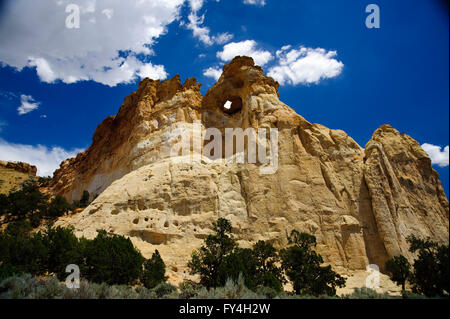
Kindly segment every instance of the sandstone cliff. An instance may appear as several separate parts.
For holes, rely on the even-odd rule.
[[[417,142],[387,125],[378,128],[364,150],[343,131],[330,129],[318,124],[311,124],[279,100],[277,83],[246,57],[238,57],[225,67],[219,80],[203,97],[196,79],[189,79],[182,85],[178,76],[162,82],[146,79],[141,82],[138,90],[126,98],[117,115],[105,119],[96,130],[91,147],[73,159],[63,162],[47,191],[65,196],[70,200],[78,199],[84,189],[99,195],[82,213],[59,219],[57,225],[74,224],[77,234],[92,238],[99,229],[128,236],[147,258],[157,248],[168,265],[171,279],[177,281],[187,276],[186,264],[193,249],[197,248],[210,230],[211,223],[219,217],[229,218],[241,246],[247,247],[259,240],[268,240],[281,247],[286,244],[286,234],[295,228],[315,235],[318,241],[317,251],[338,271],[365,270],[368,264],[377,264],[382,268],[386,259],[400,253],[409,256],[405,239],[410,233],[448,243],[449,219],[448,202],[437,174],[432,168],[430,160]],[[181,138],[173,133],[179,128],[204,131],[212,126],[223,132],[225,128],[278,128],[278,169],[275,174],[260,174],[260,164],[238,164],[228,159],[196,155],[197,161],[174,161],[169,151]],[[230,108],[223,108],[226,101],[233,102]]]

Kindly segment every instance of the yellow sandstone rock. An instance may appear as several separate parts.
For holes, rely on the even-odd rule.
[[[318,124],[311,124],[278,99],[278,82],[270,78],[249,57],[237,57],[225,67],[219,81],[202,97],[199,83],[189,78],[182,86],[178,76],[162,82],[146,79],[141,82],[138,90],[126,98],[117,115],[105,119],[96,130],[91,147],[76,157],[62,163],[47,191],[65,196],[69,200],[79,199],[83,190],[99,195],[83,212],[58,220],[57,225],[73,225],[78,236],[94,237],[98,229],[128,236],[147,258],[158,248],[166,263],[171,282],[178,282],[189,276],[186,266],[192,252],[210,232],[212,222],[221,216],[231,220],[234,234],[242,247],[249,247],[259,240],[269,240],[280,248],[287,244],[286,234],[295,229],[315,235],[318,241],[317,250],[338,272],[364,272],[368,264],[376,264],[382,269],[387,259],[400,253],[410,257],[406,237],[412,234],[447,243],[449,234],[449,206],[437,173],[433,169],[429,158],[416,141],[386,125],[376,130],[365,150],[343,131],[330,129]],[[178,141],[172,132],[178,127],[192,125],[199,120],[203,129],[215,127],[223,132],[225,128],[278,128],[278,169],[274,175],[260,175],[259,164],[240,164],[207,158],[192,162],[174,162],[170,156],[171,147]],[[232,102],[230,109],[223,107],[227,101]]]

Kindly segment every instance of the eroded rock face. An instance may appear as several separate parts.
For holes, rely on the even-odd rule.
[[[171,131],[178,122],[191,122],[199,118],[197,110],[201,105],[202,97],[200,91],[200,86],[195,79],[189,79],[181,86],[179,75],[169,80],[163,82],[146,79],[140,82],[138,90],[126,98],[117,115],[108,117],[99,125],[94,134],[92,145],[84,152],[69,160],[63,161],[59,169],[55,171],[53,181],[48,189],[51,193],[62,194],[70,201],[81,198],[83,190],[88,190],[91,195],[99,194],[114,181],[144,165],[155,162],[170,155],[168,142],[171,138]]]
[[[26,174],[32,176],[36,176],[37,172],[37,170],[36,166],[31,165],[27,163],[19,162],[8,162],[0,161],[0,167],[7,169],[11,169],[18,172]]]
[[[278,83],[265,75],[260,67],[254,66],[252,58],[238,57],[225,67],[221,78],[202,98],[199,84],[191,78],[182,86],[178,77],[162,82],[147,79],[141,82],[138,91],[127,97],[117,116],[108,118],[97,128],[91,148],[74,159],[64,162],[56,173],[49,191],[65,195],[69,200],[78,198],[84,188],[100,195],[82,213],[60,219],[57,225],[73,224],[78,235],[93,238],[99,229],[128,236],[147,258],[157,248],[168,265],[170,280],[177,282],[187,276],[186,264],[193,249],[198,248],[210,230],[212,222],[220,216],[232,221],[233,231],[242,247],[249,247],[259,240],[267,240],[282,248],[286,243],[286,234],[295,229],[316,235],[318,243],[317,250],[337,271],[364,270],[368,264],[378,264],[382,269],[386,259],[400,253],[408,255],[405,237],[411,233],[448,243],[448,202],[437,174],[432,168],[430,160],[417,142],[386,125],[377,130],[365,150],[343,131],[330,129],[318,124],[311,124],[278,99]],[[169,150],[180,139],[173,132],[176,127],[194,127],[194,121],[199,121],[201,131],[213,127],[223,132],[226,128],[278,128],[278,169],[275,174],[260,174],[260,164],[240,164],[221,158],[215,159],[195,153],[195,161],[173,161]],[[233,102],[229,109],[223,108],[226,101]]]

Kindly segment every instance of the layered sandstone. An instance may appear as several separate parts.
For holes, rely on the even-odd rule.
[[[416,141],[386,125],[378,129],[364,149],[343,131],[330,129],[318,124],[310,123],[278,99],[278,82],[265,76],[262,69],[254,64],[252,58],[238,57],[225,67],[219,81],[202,97],[199,84],[191,78],[182,85],[178,76],[162,82],[146,79],[141,82],[137,91],[126,98],[117,115],[107,118],[96,130],[91,147],[73,159],[63,162],[56,172],[48,190],[55,194],[62,194],[70,200],[79,198],[83,189],[99,195],[82,213],[60,219],[57,225],[74,225],[77,235],[92,238],[99,229],[128,236],[147,258],[157,248],[168,265],[170,279],[176,282],[187,276],[186,264],[193,249],[198,248],[210,230],[212,222],[221,216],[232,221],[233,231],[241,246],[248,247],[260,240],[267,240],[282,248],[286,243],[286,234],[295,229],[316,235],[318,243],[317,250],[337,271],[365,270],[368,264],[377,264],[382,268],[387,258],[401,253],[409,256],[405,238],[410,234],[448,243],[449,218],[448,201],[429,158]],[[188,160],[174,160],[171,150],[180,140],[177,129],[187,132],[203,132],[209,127],[223,132],[225,128],[270,128],[278,130],[278,170],[273,174],[261,174],[261,164],[237,163],[230,158],[215,158],[196,153]],[[231,109],[223,108],[226,101],[232,101]]]

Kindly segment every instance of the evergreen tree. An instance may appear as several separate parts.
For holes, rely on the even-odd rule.
[[[207,236],[205,240],[205,245],[193,252],[191,259],[188,264],[191,274],[200,274],[200,283],[207,288],[216,287],[220,284],[218,276],[219,274],[219,268],[225,257],[232,253],[236,246],[235,240],[230,236],[231,232],[231,225],[228,220],[221,218],[212,224],[215,234]]]
[[[153,254],[151,258],[145,261],[144,265],[144,269],[142,274],[141,281],[146,288],[151,289],[155,287],[159,284],[164,282],[168,279],[165,275],[166,267],[164,262],[162,259],[158,250],[156,250]]]
[[[410,244],[410,252],[417,254],[417,257],[413,265],[414,269],[412,277],[413,289],[414,292],[423,294],[430,297],[443,296],[449,293],[449,245],[443,245],[433,242],[429,239],[421,239],[411,234],[407,239]]]
[[[95,239],[86,241],[84,244],[85,269],[84,271],[86,279],[97,283],[118,284],[134,284],[140,278],[142,270],[142,266],[144,259],[139,251],[133,245],[129,238],[117,235],[108,235],[105,230],[101,230]]]
[[[388,260],[385,265],[386,270],[390,273],[391,280],[398,284],[402,286],[402,290],[405,290],[405,286],[406,282],[411,276],[411,269],[410,271],[411,266],[408,260],[404,256],[400,255]]]
[[[322,267],[323,258],[313,250],[316,244],[316,239],[314,236],[294,230],[288,238],[289,242],[292,246],[282,250],[280,253],[282,261],[282,267],[285,271],[287,276],[292,283],[296,294],[303,295],[313,295],[317,296],[322,294],[326,294],[331,296],[336,294],[336,287],[343,287],[345,284],[345,279],[331,269],[331,266]]]
[[[80,206],[81,207],[83,208],[88,206],[89,205],[90,195],[88,191],[86,190],[84,190],[82,194],[82,196],[79,202]]]
[[[47,216],[51,218],[56,218],[62,216],[67,213],[70,209],[71,208],[65,197],[58,195],[55,197],[51,199],[49,206],[48,204],[47,212]]]

